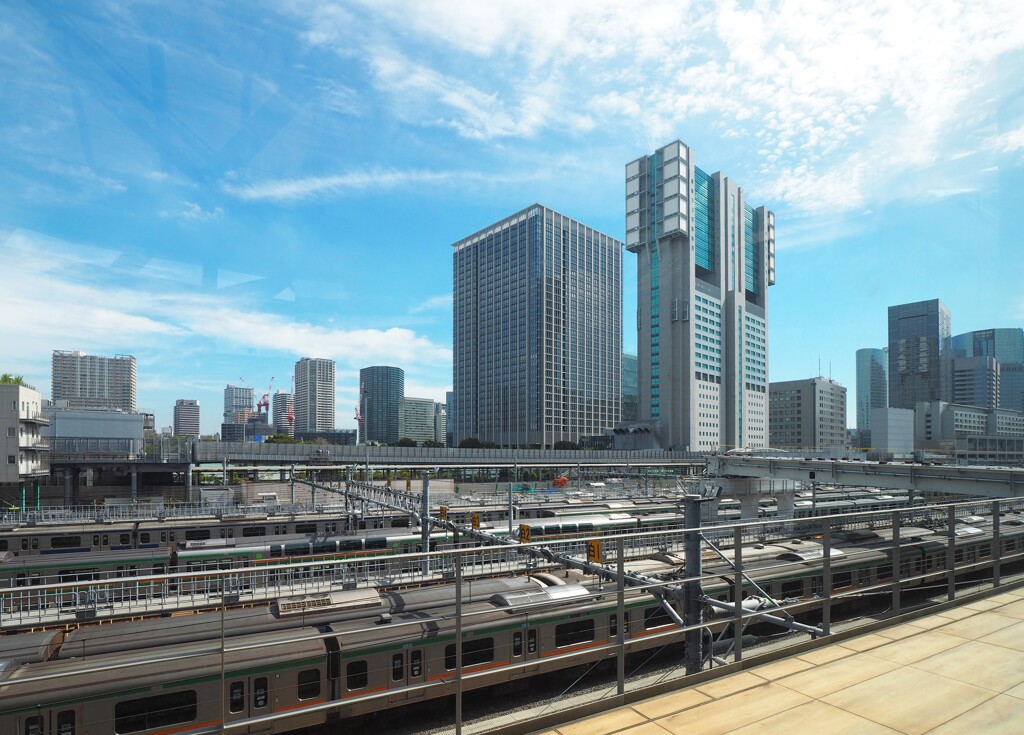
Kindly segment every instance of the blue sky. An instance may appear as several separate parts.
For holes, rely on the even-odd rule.
[[[168,426],[175,398],[199,398],[204,432],[219,428],[223,387],[243,377],[261,392],[272,377],[285,390],[298,356],[332,357],[338,362],[337,426],[352,427],[359,367],[386,363],[406,369],[407,395],[440,399],[451,385],[451,243],[536,201],[622,239],[624,234],[623,164],[677,138],[694,147],[697,166],[739,179],[751,200],[777,212],[778,282],[770,291],[770,377],[781,381],[830,373],[853,392],[856,348],[885,345],[887,305],[939,297],[952,311],[954,332],[1024,324],[1024,28],[1016,2],[643,2],[280,1],[271,3],[39,2],[12,0],[0,8],[0,371],[20,373],[49,396],[52,349],[134,354],[139,360],[139,405]],[[626,253],[626,325],[636,307],[634,256]],[[635,332],[625,329],[627,350],[635,347]]]

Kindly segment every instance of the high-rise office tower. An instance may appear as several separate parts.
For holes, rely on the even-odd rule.
[[[998,408],[1024,411],[1024,328],[996,328],[996,329],[978,330],[954,336],[952,340],[954,358],[971,357],[992,357],[999,363],[999,389]]]
[[[286,391],[280,390],[272,396],[272,418],[275,432],[279,434],[285,434],[289,436],[294,436],[294,395]]]
[[[371,366],[360,370],[360,390],[361,442],[379,442],[384,444],[393,445],[401,438],[401,408],[404,397],[404,372],[401,368],[389,366]]]
[[[295,434],[329,431],[335,428],[335,362],[330,359],[304,357],[295,363],[294,428]]]
[[[888,314],[889,407],[915,409],[918,402],[939,401],[950,402],[952,398],[952,352],[949,310],[937,299],[890,306]]]
[[[135,357],[128,355],[117,355],[110,357],[90,355],[77,351],[54,350],[52,354],[52,397],[54,401],[67,400],[69,408],[99,408],[119,410],[129,413],[135,413],[137,409],[137,365]]]
[[[246,412],[251,413],[254,405],[254,390],[250,387],[241,387],[228,384],[224,390],[224,400],[223,423],[227,424],[244,423],[247,417]]]
[[[775,215],[764,207],[753,208],[746,200],[745,191],[723,173],[707,174],[695,165],[692,149],[678,140],[626,165],[626,248],[638,256],[638,337],[639,419],[651,422],[663,448],[709,450],[724,446],[762,447],[768,445],[768,287],[775,283]]]
[[[454,447],[455,445],[453,438],[455,399],[453,391],[446,391],[445,411],[446,415],[446,432],[445,445],[448,447]]]
[[[952,338],[953,357],[991,357],[1003,364],[1014,363],[1024,363],[1024,328],[996,328],[995,329],[977,330],[957,335]]]
[[[888,361],[885,349],[863,348],[856,351],[856,404],[857,437],[858,448],[871,448],[871,414],[874,409],[888,407]]]
[[[771,447],[790,449],[841,449],[846,447],[848,438],[846,416],[846,388],[835,381],[821,377],[770,383],[769,427]]]
[[[198,400],[186,399],[180,399],[175,402],[173,413],[173,432],[175,436],[189,436],[198,437],[200,433],[200,405]]]
[[[434,441],[443,446],[448,446],[447,441],[447,414],[446,403],[436,402],[434,408]]]
[[[420,446],[423,442],[434,440],[435,428],[434,403],[432,399],[404,397],[400,403],[399,418],[399,430],[400,438],[410,438]]]
[[[455,411],[447,417],[455,445],[470,437],[504,446],[549,448],[559,441],[577,442],[583,437],[601,434],[619,421],[622,332],[622,242],[537,203],[454,243],[454,377]]]
[[[958,357],[953,359],[953,402],[957,404],[992,409],[999,408],[1000,388],[1000,363],[992,356],[977,356],[975,357]]]
[[[621,402],[621,421],[626,422],[636,421],[638,417],[639,398],[638,387],[638,360],[636,355],[624,353],[622,359]]]

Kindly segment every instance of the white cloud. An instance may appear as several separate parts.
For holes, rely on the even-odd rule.
[[[224,213],[222,207],[216,207],[211,210],[204,209],[202,206],[196,203],[187,201],[181,201],[181,207],[175,210],[163,210],[158,214],[164,218],[174,218],[184,223],[205,222],[222,218]]]
[[[333,358],[341,364],[356,367],[377,363],[446,366],[452,361],[451,347],[439,345],[409,329],[394,327],[378,329],[340,329],[303,321],[248,306],[235,295],[208,294],[171,288],[155,290],[145,287],[94,285],[78,280],[92,269],[81,269],[82,259],[64,255],[69,248],[21,230],[0,243],[0,255],[7,266],[6,275],[20,286],[10,290],[5,299],[5,319],[0,322],[0,343],[12,361],[50,352],[53,348],[109,351],[165,350],[188,344],[198,338],[212,339],[222,346],[245,350],[273,351],[287,356],[314,355]],[[175,263],[162,261],[154,263],[154,273],[165,275],[176,273]],[[48,294],[44,303],[37,298],[40,293]]]
[[[431,297],[419,304],[414,305],[410,307],[409,312],[414,314],[436,310],[444,310],[451,311],[453,300],[452,294],[446,294]]]
[[[852,209],[926,189],[929,168],[988,148],[1005,153],[1024,148],[1024,132],[1012,131],[989,143],[979,132],[995,117],[998,81],[1018,78],[1024,30],[1015,1],[993,0],[966,5],[950,0],[868,0],[854,5],[802,0],[702,5],[670,2],[645,3],[521,0],[514,2],[465,3],[454,0],[360,0],[344,6],[320,2],[295,4],[311,43],[363,58],[373,71],[373,83],[393,101],[394,113],[409,124],[449,126],[463,137],[482,140],[534,139],[543,133],[606,133],[609,137],[635,139],[639,153],[678,137],[687,139],[696,127],[719,126],[740,160],[757,160],[761,166],[729,171],[760,197],[780,199],[804,210]],[[916,173],[922,185],[895,185]]]
[[[1001,134],[990,141],[989,145],[994,151],[1005,153],[1011,153],[1024,149],[1024,125],[1014,130]]]

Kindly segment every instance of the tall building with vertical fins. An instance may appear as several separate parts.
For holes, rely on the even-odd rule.
[[[550,448],[559,441],[577,442],[584,437],[600,435],[619,422],[622,342],[622,242],[537,203],[453,244],[454,250],[454,381],[455,409],[447,417],[455,445],[470,437],[500,446]]]
[[[295,382],[294,405],[294,434],[332,431],[335,427],[335,362],[330,359],[302,357],[295,365],[294,378]]]
[[[401,422],[402,404],[405,398],[405,377],[403,368],[391,366],[372,366],[360,369],[360,398],[361,434],[360,439],[363,443],[374,442],[393,445],[403,436]]]
[[[638,256],[638,346],[639,420],[650,422],[662,447],[698,451],[735,447],[766,447],[769,439],[768,404],[768,287],[775,283],[775,213],[747,202],[744,189],[722,173],[707,174],[695,165],[692,148],[677,140],[626,165],[626,248]]]
[[[946,306],[938,299],[888,306],[889,407],[915,410],[918,403],[935,401],[950,402],[953,396],[951,316]]]

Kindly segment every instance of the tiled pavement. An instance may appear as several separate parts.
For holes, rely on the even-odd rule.
[[[706,683],[639,702],[547,731],[542,735],[698,735],[726,733],[766,735],[805,731],[828,733],[986,733],[1024,733],[1024,587],[984,599],[720,678]]]

